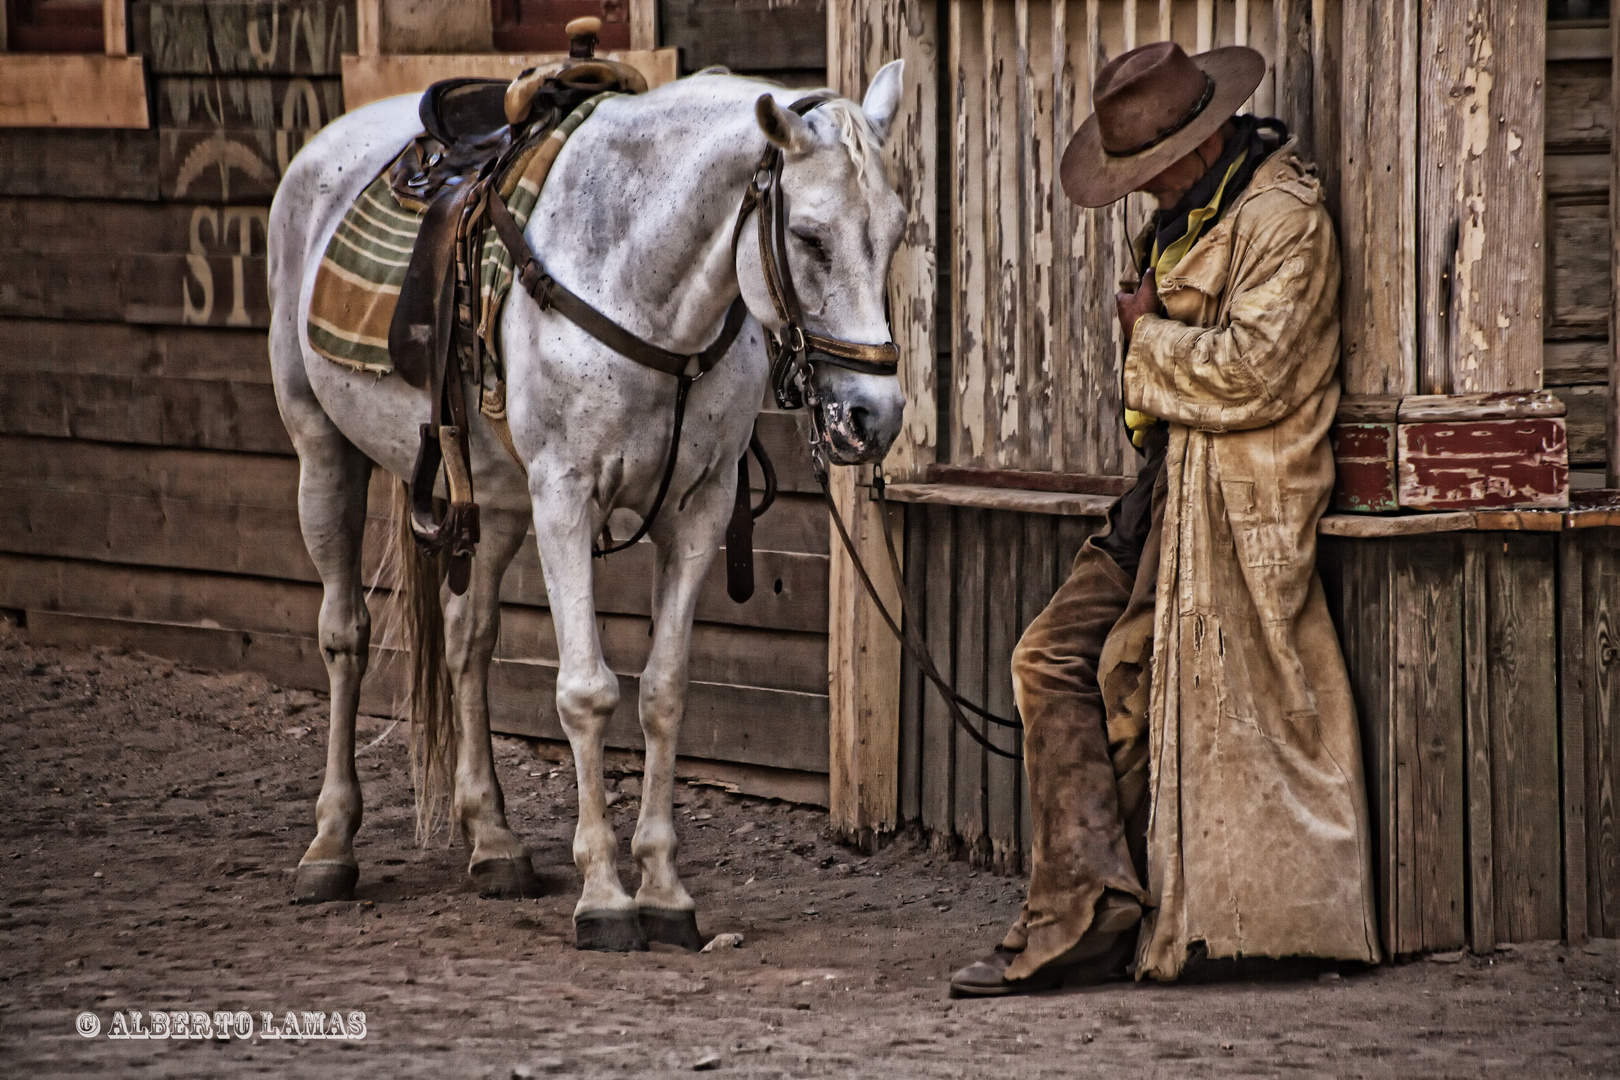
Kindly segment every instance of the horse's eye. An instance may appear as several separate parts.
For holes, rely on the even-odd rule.
[[[814,255],[824,260],[828,258],[824,245],[820,238],[812,234],[795,230],[792,235],[808,248]]]

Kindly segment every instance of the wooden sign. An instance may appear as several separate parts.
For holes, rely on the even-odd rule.
[[[243,3],[220,0],[135,0],[131,8],[135,52],[148,55],[155,75],[339,75],[341,54],[356,52],[354,0],[274,0],[264,3]]]
[[[267,78],[178,78],[157,79],[156,98],[160,134],[159,185],[165,199],[230,203],[269,201],[293,156],[324,126],[343,111],[341,80],[334,78],[271,77]]]

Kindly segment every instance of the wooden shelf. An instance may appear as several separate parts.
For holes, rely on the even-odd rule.
[[[1115,500],[1113,496],[1040,491],[951,484],[908,484],[888,484],[887,497],[893,502],[964,507],[1061,516],[1079,516],[1102,517]]]

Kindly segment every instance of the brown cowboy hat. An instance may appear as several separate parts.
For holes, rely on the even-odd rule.
[[[1060,164],[1060,181],[1069,199],[1082,206],[1099,207],[1114,202],[1189,153],[1222,126],[1252,94],[1265,74],[1266,62],[1256,50],[1239,46],[1218,49],[1189,57],[1176,42],[1162,41],[1137,48],[1110,61],[1098,72],[1093,93],[1094,111],[1071,139]]]

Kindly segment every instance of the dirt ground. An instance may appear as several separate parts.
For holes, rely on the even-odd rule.
[[[548,891],[543,900],[484,901],[469,887],[463,848],[413,844],[405,731],[363,719],[361,773],[367,801],[357,902],[292,906],[292,870],[309,838],[324,754],[324,699],[249,676],[193,672],[151,657],[30,647],[24,633],[0,626],[0,744],[6,774],[0,808],[0,1075],[17,1076],[203,1077],[249,1075],[340,1077],[667,1077],[709,1070],[746,1077],[1243,1076],[1620,1075],[1620,942],[1536,945],[1358,971],[1293,963],[1217,966],[1177,986],[1121,984],[992,1002],[949,1002],[948,973],[992,945],[1020,899],[1019,883],[940,859],[901,839],[869,859],[829,842],[825,812],[681,785],[682,869],[706,933],[741,933],[742,946],[694,955],[663,947],[632,956],[579,953],[571,947],[573,778],[520,739],[499,739],[497,763],[513,827],[528,840]],[[288,1011],[365,1012],[364,1040],[109,1040],[114,1013],[269,1011],[280,1028]],[[636,781],[622,777],[615,812],[627,884],[635,883],[627,845],[638,803]],[[94,1039],[76,1032],[87,1011],[102,1028]]]

